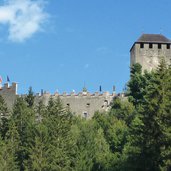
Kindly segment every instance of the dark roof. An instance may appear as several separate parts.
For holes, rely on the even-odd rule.
[[[171,40],[170,40],[164,36],[160,34],[142,34],[138,40],[135,42],[138,43],[144,42],[149,43],[171,43]]]

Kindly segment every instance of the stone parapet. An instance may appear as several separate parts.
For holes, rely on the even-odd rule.
[[[17,92],[17,83],[13,83],[10,85],[9,83],[5,83],[0,89],[0,94],[4,99],[8,107],[8,108],[12,109],[14,103],[17,97],[18,97]]]

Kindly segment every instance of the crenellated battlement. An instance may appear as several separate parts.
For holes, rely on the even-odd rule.
[[[11,110],[12,108],[12,107],[17,97],[18,97],[17,92],[17,83],[14,82],[10,85],[9,83],[5,83],[1,88],[0,86],[0,94],[4,99],[7,105]]]
[[[73,91],[70,93],[63,92],[61,95],[59,92],[54,92],[56,93],[52,94],[48,92],[43,92],[35,94],[35,103],[37,105],[41,99],[45,105],[47,105],[50,98],[54,98],[55,99],[59,97],[61,100],[64,106],[71,109],[71,111],[77,115],[81,115],[82,117],[91,118],[93,115],[95,111],[108,111],[110,107],[110,105],[113,99],[118,96],[122,97],[124,95],[122,94],[116,94],[115,92],[111,93],[107,92],[96,92],[92,93],[83,90],[82,92],[75,93],[77,92]],[[6,102],[9,108],[12,109],[12,107],[16,99],[19,95],[18,96],[17,93],[17,83],[13,83],[10,85],[9,83],[5,83],[0,89],[0,95],[2,95]],[[20,95],[20,96],[24,97],[28,95],[26,94],[24,95]]]
[[[13,94],[17,95],[17,85],[18,87],[17,83],[14,82],[10,85],[9,83],[5,83],[1,88],[0,86],[0,95],[6,94],[11,95],[9,94]]]
[[[97,92],[92,93],[88,92],[77,92],[79,93],[72,92],[68,94],[67,92],[64,92],[61,94],[57,92],[56,92],[53,94],[52,94],[48,92],[44,92],[43,94],[37,93],[36,96],[48,96],[63,97],[102,97],[111,96],[113,97],[117,95],[117,94],[113,92],[111,95],[108,91],[106,92],[101,93]]]
[[[59,97],[61,100],[64,106],[71,109],[71,111],[75,113],[77,115],[79,115],[83,117],[90,118],[92,117],[95,111],[108,111],[110,107],[110,105],[113,99],[117,96],[119,95],[114,92],[112,93],[106,92],[100,93],[102,92],[97,92],[91,93],[87,91],[84,91],[76,93],[75,91],[74,91],[70,93],[64,92],[61,94],[58,92],[53,93],[55,94],[51,94],[48,92],[44,92],[36,94],[35,103],[38,103],[41,99],[45,105],[47,105],[50,98],[54,98],[55,99]]]

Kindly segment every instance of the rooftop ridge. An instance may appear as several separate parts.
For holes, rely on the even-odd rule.
[[[138,39],[136,42],[137,43],[146,42],[147,43],[151,43],[149,42],[154,43],[171,43],[171,40],[164,36],[165,35],[159,34],[142,34]]]

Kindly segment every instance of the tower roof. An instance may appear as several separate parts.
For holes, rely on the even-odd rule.
[[[171,43],[171,40],[170,40],[164,36],[160,34],[142,34],[138,40],[137,39],[136,43],[142,43],[140,42],[149,43]]]
[[[138,43],[158,43],[171,44],[171,40],[165,37],[164,35],[160,34],[142,34],[136,42],[135,41],[130,50],[131,51],[135,44]]]

